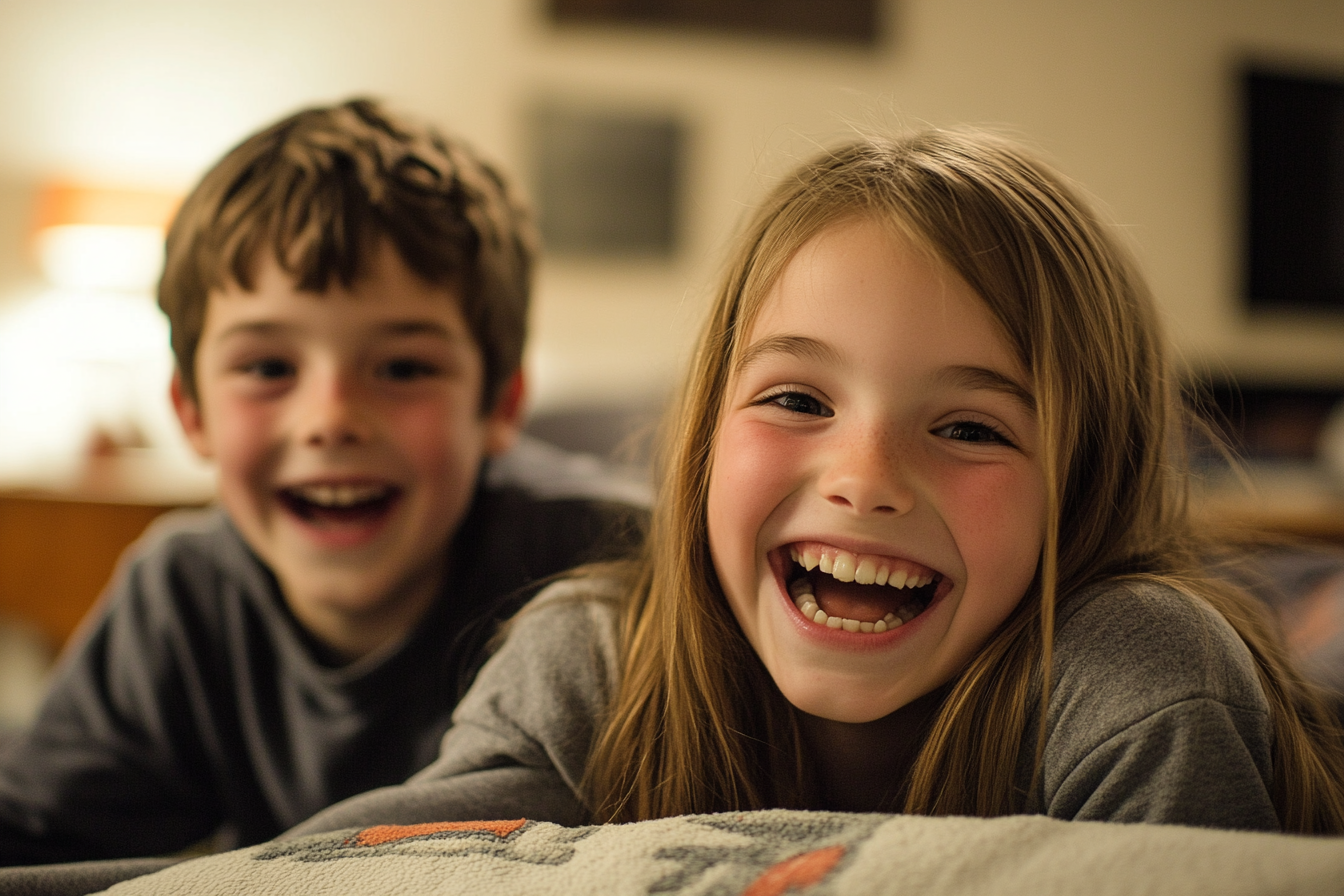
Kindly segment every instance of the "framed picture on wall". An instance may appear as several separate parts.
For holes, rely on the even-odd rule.
[[[543,242],[548,252],[572,256],[668,258],[678,247],[683,161],[687,139],[686,127],[676,115],[546,98],[533,105],[530,123],[533,184]]]
[[[618,24],[701,29],[766,37],[783,37],[847,42],[869,46],[879,42],[879,0],[687,0],[547,0],[547,9],[553,21],[563,24]]]

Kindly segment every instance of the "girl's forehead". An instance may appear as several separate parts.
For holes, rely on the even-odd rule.
[[[847,272],[880,256],[906,269],[918,268],[924,275],[924,300],[937,304],[951,293],[974,297],[978,315],[987,319],[1018,368],[1026,371],[1034,366],[1029,339],[1014,329],[1016,301],[1012,297],[1013,287],[1004,281],[993,302],[971,285],[936,242],[898,210],[871,209],[835,216],[804,237],[774,270],[772,278],[744,297],[735,327],[734,356],[750,344],[750,336],[763,318],[769,318],[785,287],[810,286],[824,289],[828,279],[841,282]],[[835,288],[826,301],[843,302],[845,291]],[[975,264],[972,269],[983,274]]]
[[[993,317],[990,307],[962,276],[923,240],[911,236],[907,230],[876,216],[847,216],[821,228],[803,241],[777,270],[770,282],[755,291],[754,301],[744,302],[738,325],[739,334],[747,336],[786,313],[795,315],[801,306],[814,305],[824,319],[826,310],[856,301],[860,297],[886,297],[889,302],[869,302],[872,311],[893,313],[915,302],[937,308],[946,304],[949,296],[974,297],[974,305],[986,316]]]

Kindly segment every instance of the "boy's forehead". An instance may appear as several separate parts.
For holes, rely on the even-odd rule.
[[[375,299],[386,294],[408,291],[423,294],[437,294],[461,305],[461,288],[456,278],[431,279],[424,277],[407,264],[390,239],[382,238],[374,242],[348,265],[332,260],[323,265],[298,259],[285,263],[270,249],[260,249],[242,267],[246,274],[246,282],[240,281],[231,268],[225,270],[215,291],[240,292],[259,292],[270,289],[283,290],[320,297],[331,296]]]
[[[446,337],[476,343],[464,317],[458,291],[453,285],[433,283],[420,277],[394,257],[369,266],[349,286],[333,279],[323,290],[302,289],[295,276],[282,269],[273,257],[264,257],[255,265],[252,282],[248,287],[232,280],[208,293],[205,329],[219,337],[221,328],[274,329],[290,323],[346,322],[359,327],[372,327],[391,333],[440,333]]]

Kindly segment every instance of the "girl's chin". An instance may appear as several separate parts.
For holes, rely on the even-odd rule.
[[[877,721],[893,713],[909,702],[891,697],[864,699],[851,692],[849,699],[836,700],[834,690],[819,694],[813,687],[790,694],[792,689],[781,688],[781,692],[793,707],[803,713],[823,721],[846,724],[865,724]],[[853,688],[853,683],[847,686]]]

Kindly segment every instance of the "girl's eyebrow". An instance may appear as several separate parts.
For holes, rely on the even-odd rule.
[[[742,354],[734,366],[734,373],[738,374],[767,356],[780,354],[807,358],[828,363],[839,363],[841,357],[832,346],[815,338],[798,335],[777,335],[765,338],[749,346]],[[940,370],[938,378],[955,387],[971,390],[988,390],[1006,394],[1015,400],[1029,413],[1036,413],[1036,402],[1033,394],[1013,378],[991,368],[969,365],[952,365]]]
[[[811,337],[796,335],[778,335],[765,338],[749,346],[742,354],[734,365],[734,373],[740,373],[766,356],[780,354],[802,357],[826,363],[838,363],[840,359],[835,349],[826,343]]]
[[[987,390],[1005,393],[1017,401],[1028,412],[1034,414],[1037,410],[1035,396],[1016,380],[993,369],[984,367],[963,365],[955,365],[942,369],[939,378],[956,387],[973,390]]]

